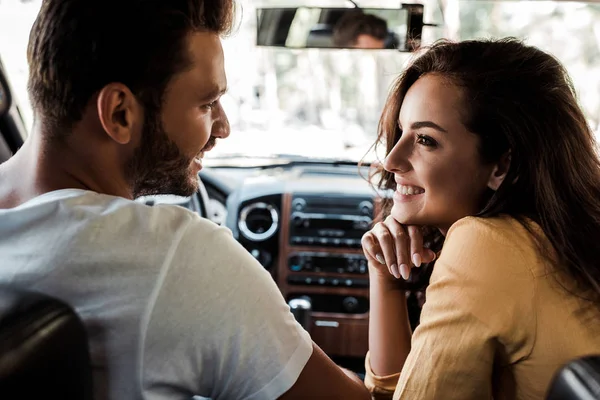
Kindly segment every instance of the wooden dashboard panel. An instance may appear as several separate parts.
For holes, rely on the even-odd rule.
[[[289,269],[288,262],[290,256],[299,252],[304,252],[352,255],[363,255],[362,249],[339,248],[310,246],[300,246],[290,245],[289,235],[292,195],[286,192],[283,196],[280,216],[281,220],[279,256],[275,263],[273,274],[283,295],[287,299],[296,296],[325,294],[329,295],[348,296],[368,299],[369,293],[368,287],[344,287],[296,285],[288,283],[288,277],[307,275],[304,273],[294,272]],[[368,312],[357,314],[322,312],[312,311],[310,333],[313,339],[329,356],[357,357],[364,357],[368,349]],[[341,280],[350,279],[368,280],[368,274],[348,274],[325,272],[311,272],[309,276],[336,278]],[[377,209],[380,202],[374,200],[375,210],[374,215],[378,215]]]

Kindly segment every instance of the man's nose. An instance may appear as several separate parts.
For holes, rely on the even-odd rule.
[[[213,136],[222,139],[229,137],[230,133],[230,128],[228,120],[227,121],[226,117],[224,121],[222,120],[216,123],[213,127],[212,137]]]
[[[227,138],[230,134],[230,126],[229,121],[225,112],[221,107],[220,118],[214,123],[213,128],[212,136],[222,139]]]

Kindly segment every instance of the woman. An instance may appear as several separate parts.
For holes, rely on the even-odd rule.
[[[434,45],[410,65],[395,84],[380,121],[379,142],[385,143],[387,155],[381,169],[379,186],[394,191],[387,217],[363,237],[363,248],[369,262],[371,307],[366,384],[377,398],[412,399],[543,399],[554,373],[570,359],[600,351],[600,168],[592,133],[579,106],[564,68],[550,55],[513,39],[493,41],[440,42]],[[419,327],[412,333],[408,323],[405,291],[419,275],[430,279]],[[426,267],[415,269],[410,280],[411,268],[432,262],[437,257],[432,273]]]

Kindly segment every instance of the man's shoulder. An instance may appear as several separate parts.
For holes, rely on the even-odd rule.
[[[175,233],[193,227],[195,231],[206,231],[210,232],[219,229],[218,225],[207,219],[201,217],[196,213],[182,206],[173,204],[161,204],[149,205],[141,202],[113,196],[108,196],[91,192],[79,198],[72,201],[72,206],[81,210],[85,209],[89,210],[88,216],[93,220],[104,225],[110,225],[119,226],[122,230],[170,237]]]
[[[50,193],[29,203],[19,213],[37,215],[35,223],[44,225],[47,229],[63,229],[66,235],[75,236],[77,241],[94,242],[98,248],[103,243],[116,247],[134,245],[138,247],[156,246],[157,252],[180,241],[187,235],[210,235],[221,229],[230,232],[207,219],[201,217],[196,213],[179,205],[165,204],[148,205],[134,200],[87,191],[64,191],[60,193]]]

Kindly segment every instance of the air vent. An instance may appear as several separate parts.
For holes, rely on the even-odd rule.
[[[252,203],[244,207],[241,211],[238,226],[242,235],[248,239],[254,241],[263,241],[272,237],[277,230],[278,226],[279,215],[276,208],[269,204],[262,202],[255,203]]]

